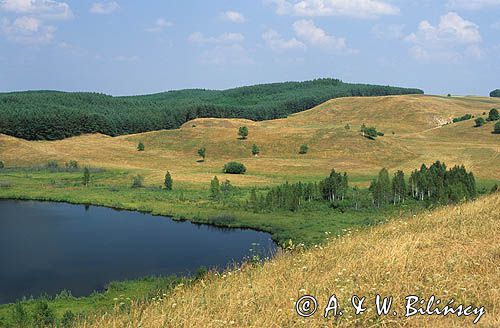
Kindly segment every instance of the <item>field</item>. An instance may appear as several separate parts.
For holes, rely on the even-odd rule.
[[[500,253],[498,242],[500,237],[499,222],[500,194],[496,193],[471,203],[448,207],[410,217],[406,216],[397,217],[389,223],[361,231],[349,231],[346,236],[331,241],[324,246],[302,252],[281,255],[261,266],[249,266],[219,274],[210,274],[190,288],[178,286],[168,297],[157,300],[152,304],[132,304],[127,311],[95,317],[79,326],[81,327],[330,327],[334,321],[338,327],[382,327],[393,326],[424,327],[470,327],[477,316],[416,316],[405,318],[405,296],[416,295],[427,300],[432,294],[444,303],[454,298],[455,303],[485,308],[486,314],[479,318],[479,327],[496,327],[500,325],[500,273],[498,264]],[[319,304],[318,312],[310,318],[301,318],[295,312],[295,301],[307,294],[316,296]],[[378,317],[375,313],[374,301],[377,293],[385,297],[393,296],[394,308],[398,314]],[[335,294],[345,314],[341,317],[324,319],[322,313],[329,298]],[[367,312],[356,317],[350,301],[352,295],[366,296]]]
[[[289,321],[293,327],[304,324],[293,312],[293,303],[304,290],[316,294],[323,302],[327,294],[334,292],[346,300],[349,293],[391,293],[398,298],[408,292],[424,296],[441,293],[440,297],[456,296],[457,300],[484,303],[490,313],[483,321],[495,325],[492,314],[498,313],[499,294],[492,286],[498,285],[498,268],[494,268],[497,257],[499,195],[488,196],[473,203],[438,210],[428,215],[422,204],[411,201],[402,206],[343,212],[322,204],[310,209],[293,212],[281,210],[256,214],[244,206],[253,187],[261,194],[271,186],[288,182],[315,182],[327,176],[332,168],[349,174],[349,184],[366,188],[382,167],[388,168],[391,174],[400,169],[407,174],[421,165],[440,160],[449,166],[464,165],[476,175],[480,192],[485,193],[499,180],[500,136],[492,133],[493,123],[475,129],[474,119],[451,124],[452,119],[467,114],[485,118],[491,107],[500,108],[500,100],[491,98],[407,95],[401,96],[339,98],[287,118],[256,122],[240,119],[199,118],[185,123],[181,128],[113,137],[100,134],[84,135],[56,141],[28,141],[0,134],[0,160],[6,164],[0,172],[0,198],[35,199],[99,205],[141,211],[204,223],[234,227],[244,227],[267,231],[282,245],[304,243],[308,251],[282,255],[262,266],[248,266],[222,276],[212,273],[202,282],[191,288],[182,288],[157,304],[133,305],[129,315],[122,314],[97,318],[97,326],[136,327],[141,320],[148,327],[161,326],[162,321],[176,320],[177,326],[197,326],[216,327],[225,325],[267,327],[272,322],[281,327]],[[210,181],[215,175],[222,181],[229,179],[236,189],[231,199],[219,202],[209,201]],[[82,299],[56,300],[51,303],[59,313],[82,306],[82,312],[91,313],[96,309],[92,296]],[[94,169],[90,186],[82,186],[82,170],[49,170],[45,166],[54,159],[62,167],[71,160]],[[140,282],[125,283],[123,295],[134,300],[148,298],[151,285]],[[229,161],[240,161],[248,168],[245,175],[225,175],[221,168]],[[362,124],[375,127],[385,134],[373,140],[363,137],[359,131]],[[394,319],[377,319],[371,313],[361,319],[360,325],[386,325]],[[174,189],[171,193],[161,189],[167,169],[173,175]],[[132,179],[138,173],[145,178],[145,188],[131,189]],[[110,309],[115,293],[99,296],[104,308]],[[250,134],[245,141],[237,137],[239,126],[247,126]],[[328,323],[316,317],[306,322],[319,327]],[[201,162],[196,150],[206,146],[206,160]],[[439,321],[417,320],[415,326],[428,326]],[[251,150],[254,143],[262,150],[258,156],[253,156]],[[0,318],[8,315],[7,306],[0,306]],[[308,144],[309,153],[300,155],[299,147]],[[350,325],[355,318],[343,317],[341,324]],[[136,150],[141,141],[145,146],[145,152]],[[219,308],[230,310],[226,317]],[[399,316],[394,322],[404,325]],[[404,280],[407,276],[415,277],[412,281]],[[249,310],[262,316],[249,315]],[[460,318],[455,325],[464,325]],[[474,281],[472,275],[482,276]],[[328,241],[328,237],[342,238]],[[457,277],[450,278],[452,270]]]
[[[473,120],[446,125],[453,118],[469,113],[480,116],[494,107],[500,107],[500,101],[493,98],[420,96],[409,96],[367,97],[334,99],[313,109],[281,119],[258,122],[236,119],[197,119],[184,124],[180,129],[122,136],[114,138],[98,134],[75,137],[59,141],[27,141],[0,134],[0,158],[9,166],[29,166],[35,164],[44,164],[51,159],[63,162],[76,159],[80,164],[140,173],[145,176],[147,185],[161,185],[166,171],[170,170],[178,188],[208,188],[210,179],[215,175],[221,175],[222,165],[231,160],[240,161],[248,167],[246,175],[226,177],[237,186],[255,186],[281,183],[285,181],[316,180],[327,175],[332,168],[348,172],[361,182],[366,182],[383,167],[410,171],[425,163],[441,160],[449,166],[462,163],[480,179],[491,180],[500,180],[500,171],[491,169],[499,159],[500,145],[497,135],[492,134],[493,127],[491,123],[481,128],[473,128]],[[375,140],[360,137],[359,128],[363,124],[374,126],[386,135]],[[244,124],[249,128],[248,140],[238,140],[237,129]],[[204,163],[198,163],[197,148],[206,147],[207,157]],[[257,157],[252,156],[251,148],[254,143],[260,147],[262,153]],[[310,151],[305,155],[297,154],[301,144],[308,144]],[[144,142],[146,149],[145,153],[136,151],[138,142]],[[351,129],[345,128],[348,123]]]

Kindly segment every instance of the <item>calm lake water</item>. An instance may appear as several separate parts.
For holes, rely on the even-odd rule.
[[[43,293],[53,295],[65,289],[71,291],[74,296],[88,295],[95,290],[101,290],[109,281],[139,278],[151,275],[192,274],[201,266],[223,268],[232,263],[238,262],[251,255],[250,249],[258,247],[263,255],[268,256],[277,249],[268,234],[251,230],[223,229],[186,222],[177,222],[168,218],[128,211],[121,211],[100,207],[41,202],[0,200],[0,303],[12,302],[24,296],[37,296]]]

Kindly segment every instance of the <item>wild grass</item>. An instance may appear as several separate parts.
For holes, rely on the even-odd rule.
[[[249,265],[220,274],[210,273],[193,286],[175,288],[171,294],[150,304],[136,303],[126,313],[114,312],[92,318],[80,324],[81,328],[139,327],[332,327],[471,327],[474,317],[440,316],[424,316],[404,317],[404,300],[407,295],[417,295],[427,299],[432,295],[446,302],[452,298],[458,303],[485,307],[486,315],[478,322],[480,327],[496,327],[500,325],[500,269],[499,265],[500,215],[500,194],[496,193],[471,203],[446,207],[412,216],[400,216],[385,224],[359,231],[349,230],[345,236],[332,240],[325,245],[299,252],[285,253],[262,265]],[[320,311],[310,318],[301,318],[295,312],[295,301],[305,294],[315,295],[318,300]],[[373,305],[376,294],[393,297],[397,316],[377,316]],[[329,298],[334,293],[345,311],[342,317],[324,319],[320,313]],[[366,296],[368,311],[356,317],[349,304],[352,295]]]

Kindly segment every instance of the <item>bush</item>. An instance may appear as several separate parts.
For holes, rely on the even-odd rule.
[[[500,119],[500,115],[499,111],[495,108],[494,108],[490,110],[487,121],[495,121]]]
[[[480,117],[476,119],[475,122],[475,127],[479,127],[483,126],[486,122],[482,117]]]
[[[140,141],[137,147],[137,150],[140,151],[145,151],[145,145],[141,142]]]
[[[53,160],[49,161],[47,164],[47,168],[52,169],[58,169],[59,166],[57,161]]]
[[[500,122],[497,122],[494,127],[493,133],[496,134],[500,134]]]
[[[468,120],[472,118],[472,115],[470,114],[466,114],[462,116],[457,118],[454,118],[453,121],[455,123]]]
[[[74,327],[76,317],[74,313],[70,311],[66,311],[63,315],[63,316],[61,320],[61,327],[64,328],[70,328]]]
[[[239,135],[241,139],[246,139],[248,137],[249,131],[248,133],[248,128],[245,126],[243,126],[239,128],[238,135]]]
[[[78,169],[79,166],[77,161],[73,160],[70,160],[70,161],[66,163],[66,168],[72,170]]]
[[[17,302],[14,306],[11,311],[11,319],[14,326],[12,327],[17,327],[21,328],[30,326],[29,325],[29,320],[28,315],[26,311],[21,302]]]
[[[253,144],[252,149],[252,155],[257,156],[260,152],[260,151],[259,147],[255,144]]]
[[[142,188],[144,185],[144,179],[141,175],[137,175],[133,177],[132,189],[133,188]]]
[[[226,164],[225,165],[223,171],[224,173],[231,174],[243,174],[246,172],[246,168],[242,163],[236,162],[230,162]]]
[[[39,301],[36,305],[33,314],[33,322],[35,327],[39,328],[54,327],[55,325],[55,316],[53,310],[49,308],[48,303],[45,301]]]
[[[0,161],[0,169],[6,168],[5,167],[5,165],[3,161]]]
[[[303,146],[302,144],[299,150],[299,154],[307,154],[308,150],[308,146],[307,144],[303,144]]]

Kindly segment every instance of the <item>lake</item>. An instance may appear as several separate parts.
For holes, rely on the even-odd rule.
[[[95,290],[102,290],[106,284],[112,281],[139,278],[152,275],[193,274],[201,266],[223,269],[230,264],[239,262],[253,254],[250,249],[259,249],[260,255],[269,256],[275,252],[276,246],[267,233],[240,229],[223,229],[210,226],[176,221],[169,218],[129,211],[120,211],[103,207],[44,202],[0,200],[0,303],[12,302],[24,296],[54,295],[63,290],[70,290],[74,296],[88,295]]]

